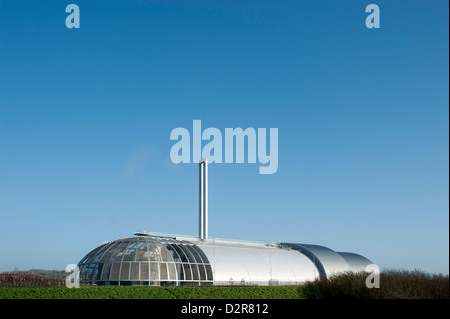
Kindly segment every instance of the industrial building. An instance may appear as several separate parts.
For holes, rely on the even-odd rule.
[[[135,237],[120,239],[103,244],[93,250],[80,260],[78,265],[80,273],[80,282],[100,285],[177,286],[232,285],[295,285],[321,277],[328,278],[333,275],[348,271],[358,272],[364,271],[371,261],[360,255],[347,252],[336,252],[328,248],[317,245],[293,243],[265,243],[208,238],[208,177],[207,160],[200,161],[200,191],[199,234],[198,238],[182,236],[141,232],[135,233]]]

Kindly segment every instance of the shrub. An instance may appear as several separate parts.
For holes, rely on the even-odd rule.
[[[0,287],[45,287],[52,286],[61,285],[65,282],[62,280],[29,274],[17,272],[10,273],[0,273]]]
[[[355,273],[349,272],[333,276],[328,279],[321,278],[305,283],[305,297],[313,299],[449,299],[449,276],[430,274],[418,270],[410,271],[401,270],[399,271],[388,270],[380,273],[380,288],[367,288],[365,282],[369,273],[363,272]]]

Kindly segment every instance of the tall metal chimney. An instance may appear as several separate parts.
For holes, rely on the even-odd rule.
[[[208,239],[208,161],[206,157],[204,160],[204,184],[204,233],[204,239]]]
[[[199,165],[199,237],[200,239],[204,239],[204,188],[203,181],[204,183],[203,170],[203,166],[204,164],[202,160],[200,160]]]
[[[206,158],[204,160],[199,162],[199,239],[208,239],[208,162]]]

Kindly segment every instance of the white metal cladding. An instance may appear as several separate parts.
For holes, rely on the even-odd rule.
[[[363,256],[354,253],[346,252],[338,252],[338,254],[342,256],[346,261],[349,265],[351,269],[350,270],[354,272],[366,271],[366,267],[372,263],[371,261]]]
[[[213,273],[214,281],[215,285],[239,285],[243,284],[264,285],[299,284],[309,280],[315,280],[319,275],[318,271],[311,260],[304,255],[295,250],[288,250],[273,246],[266,247],[254,245],[212,244],[207,241],[203,242],[196,242],[196,244],[205,254],[210,262]]]
[[[322,276],[329,277],[335,274],[341,273],[350,270],[350,267],[343,257],[334,251],[328,248],[323,246],[306,244],[288,243],[282,243],[283,246],[288,246],[304,254],[310,258],[314,263],[320,271]]]
[[[363,271],[372,262],[363,256],[347,252],[336,252],[326,247],[315,245],[291,243],[269,244],[254,242],[217,239],[212,238],[204,239],[143,233],[138,233],[140,237],[120,239],[100,246],[88,253],[79,263],[81,282],[98,284],[125,285],[278,285],[293,285],[316,279],[320,276],[326,277],[348,271]]]

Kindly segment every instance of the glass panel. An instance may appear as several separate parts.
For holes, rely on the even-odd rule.
[[[78,265],[80,273],[79,277],[81,282],[82,281],[84,280],[85,273],[84,271],[85,265]]]
[[[185,278],[182,264],[178,263],[175,264],[178,280],[184,280]]]
[[[199,264],[198,267],[200,277],[198,278],[201,280],[206,280],[206,272],[204,266],[205,265]]]
[[[185,254],[178,246],[179,245],[172,245],[173,247],[176,251],[180,257],[182,262],[188,262],[188,259]]]
[[[82,281],[85,275],[84,271],[85,265],[80,265],[79,263],[78,267],[79,267],[80,276],[80,280]]]
[[[169,244],[167,244],[166,248],[167,248],[171,255],[172,255],[174,262],[181,262],[181,259],[179,255],[175,250],[173,245]]]
[[[96,264],[89,264],[85,269],[86,273],[85,278],[86,281],[91,281],[92,275],[95,265]]]
[[[140,264],[141,280],[149,280],[149,263],[143,262],[141,263]]]
[[[79,278],[80,282],[83,282],[84,281],[84,277],[85,275],[83,266],[78,266],[79,268]]]
[[[125,250],[124,252],[123,261],[134,261],[135,259],[135,254],[136,252],[134,248],[136,245],[137,244],[132,242]]]
[[[188,249],[195,259],[197,263],[203,263],[203,261],[201,257],[197,251],[193,246],[184,246]]]
[[[103,245],[101,246],[100,246],[93,250],[89,253],[82,259],[80,263],[84,263],[89,262],[91,257],[95,255],[104,245]]]
[[[207,274],[207,280],[213,280],[213,276],[211,266],[208,264],[206,264],[205,267]]]
[[[202,250],[198,247],[194,245],[194,246],[191,247],[196,250],[201,257],[203,261],[204,264],[208,263],[209,265],[209,261],[208,259]]]
[[[109,276],[111,271],[111,263],[105,263],[103,269],[101,277],[101,280],[105,280],[105,281],[109,280]]]
[[[191,264],[190,267],[191,265],[192,275],[192,279],[195,280],[199,280],[199,272],[197,266],[197,264]]]
[[[136,245],[136,261],[149,261],[149,255],[146,242],[141,242]]]
[[[133,263],[131,263],[131,269],[130,276],[130,280],[140,280],[139,277],[139,263],[135,262]]]
[[[187,257],[187,261],[191,263],[195,263],[196,261],[195,259],[188,248],[184,245],[178,245],[179,248],[184,252]]]
[[[124,241],[119,244],[112,255],[110,260],[113,261],[121,261],[122,259],[124,250],[125,250],[129,243],[128,241]]]
[[[165,263],[160,263],[160,280],[167,280],[168,278],[167,268],[167,264]]]
[[[158,263],[150,263],[150,279],[153,280],[159,280],[159,278]]]
[[[119,277],[120,263],[113,263],[112,266],[110,278],[110,280],[115,281],[119,280]]]
[[[167,264],[168,268],[169,276],[169,280],[177,280],[177,273],[175,268],[175,264],[173,263],[169,263]]]
[[[114,251],[114,249],[121,243],[117,242],[115,243],[111,243],[110,247],[106,250],[104,254],[100,257],[99,261],[109,261],[109,260],[111,256]]]
[[[100,280],[100,278],[102,271],[103,267],[103,263],[99,263],[95,269],[93,274],[92,281],[96,281]]]
[[[186,263],[183,264],[183,265],[185,277],[185,280],[192,280],[192,276],[191,272],[190,265]]]
[[[160,261],[162,260],[161,255],[161,244],[156,244],[154,243],[148,246],[149,249],[150,261]]]
[[[171,254],[166,247],[162,246],[161,247],[161,253],[162,261],[166,261],[173,262],[173,259]]]
[[[129,280],[129,275],[130,263],[123,262],[122,264],[121,262],[120,279],[121,280]]]
[[[105,251],[105,248],[107,247],[101,247],[101,249],[99,249],[95,254],[94,253],[90,259],[90,262],[98,262],[99,258],[102,256]]]

